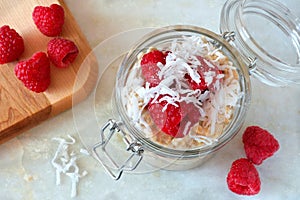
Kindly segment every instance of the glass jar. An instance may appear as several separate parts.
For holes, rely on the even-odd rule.
[[[97,85],[91,96],[83,103],[87,106],[84,113],[77,107],[73,108],[74,118],[82,142],[91,153],[103,166],[108,173],[115,179],[119,179],[124,171],[135,171],[144,172],[157,169],[182,170],[193,168],[203,163],[233,138],[239,131],[245,119],[251,96],[250,75],[252,75],[265,83],[276,86],[282,86],[292,83],[300,83],[299,50],[300,38],[299,24],[297,18],[291,14],[289,10],[274,0],[268,1],[258,0],[254,1],[246,0],[228,0],[224,5],[221,15],[221,35],[212,32],[203,28],[186,25],[169,26],[154,30],[138,30],[126,32],[114,37],[102,44],[86,62],[90,63],[90,59],[95,59],[94,55],[108,55],[112,56],[104,63],[107,68],[100,70]],[[123,94],[128,82],[132,77],[130,73],[132,69],[138,61],[140,53],[152,47],[161,48],[172,45],[175,39],[179,41],[184,37],[192,37],[190,36],[205,37],[209,44],[223,53],[232,62],[236,69],[241,95],[233,111],[232,118],[222,131],[221,135],[208,145],[201,145],[196,147],[179,149],[167,147],[152,140],[144,131],[137,127],[125,108]],[[255,27],[270,27],[274,29],[274,34],[284,34],[288,40],[278,42],[277,46],[289,47],[290,51],[285,54],[274,52],[272,46],[275,40],[269,40],[257,33],[257,29],[251,27],[255,21]],[[128,50],[120,48],[119,41],[132,41],[128,38],[135,40],[137,35],[144,36],[132,45],[126,44],[127,48],[132,47]],[[152,167],[143,169],[137,169],[142,161]],[[81,95],[74,95],[74,103]],[[108,46],[114,48],[109,54]],[[101,115],[95,116],[95,110]],[[96,144],[97,137],[101,140]],[[257,17],[264,19],[257,21]],[[75,83],[75,88],[80,86]],[[88,125],[89,129],[83,128]]]

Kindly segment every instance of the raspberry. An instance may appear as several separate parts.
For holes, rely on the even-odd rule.
[[[177,101],[177,106],[176,106],[172,104],[167,105],[167,101],[165,100],[160,100],[165,96],[161,95],[160,95],[156,102],[152,102],[148,105],[148,109],[151,117],[158,128],[159,128],[165,133],[172,136],[173,137],[183,137],[183,135],[177,133],[180,127],[180,123],[182,118],[180,106],[178,102]],[[164,109],[165,106],[167,106],[165,110]]]
[[[216,66],[209,61],[200,56],[197,56],[197,58],[200,62],[200,66],[198,66],[197,71],[200,77],[200,83],[198,83],[193,80],[192,79],[189,74],[185,74],[184,78],[186,79],[191,89],[192,88],[194,90],[199,89],[202,91],[204,91],[208,89],[210,90],[214,90],[214,84],[217,80],[217,76],[222,73]]]
[[[153,87],[157,86],[160,82],[161,81],[158,76],[158,72],[160,71],[159,67],[157,65],[159,62],[163,64],[163,65],[167,62],[165,61],[166,57],[166,54],[158,50],[152,50],[151,52],[144,54],[141,60],[142,75],[143,75],[147,83],[148,82],[149,82],[151,87]]]
[[[259,193],[261,184],[259,174],[255,167],[248,159],[244,158],[241,158],[233,162],[230,170],[227,176],[227,180],[228,188],[233,192],[242,195],[254,195]]]
[[[61,38],[55,38],[51,40],[50,40],[47,47],[47,51],[49,58],[53,64],[57,67],[61,68],[65,68],[69,66],[75,59],[77,56],[79,52],[79,51],[75,43],[69,40]]]
[[[255,164],[259,165],[260,164],[266,159],[274,154],[279,148],[279,144],[278,142],[268,131],[261,128],[257,126],[249,126],[245,131],[243,135],[243,138],[244,148],[248,159]]]
[[[193,125],[198,122],[199,122],[200,117],[200,113],[198,108],[192,103],[187,103],[183,101],[183,102],[180,103],[182,116],[188,118],[188,119],[192,124]]]
[[[37,93],[38,93],[42,92],[46,90],[50,84],[50,64],[49,60],[47,56],[44,52],[36,52],[30,59],[23,61],[21,61],[16,65],[14,70],[16,75],[18,79],[22,81],[25,86],[26,87],[31,90]]]
[[[19,58],[24,51],[24,43],[23,39],[15,30],[10,28],[8,25],[5,25],[0,28],[0,64],[2,64],[14,61]]]
[[[34,22],[39,30],[45,35],[51,37],[57,36],[62,32],[62,28],[64,23],[64,10],[60,5],[56,4],[52,4],[50,7],[38,6],[35,7],[33,11],[32,16]]]
[[[195,123],[199,122],[200,114],[199,110],[195,106],[193,103],[175,102],[176,106],[172,104],[168,105],[166,100],[161,100],[167,95],[160,95],[157,100],[157,102],[150,102],[147,107],[149,111],[150,115],[157,127],[161,129],[165,133],[173,137],[178,138],[184,137],[195,124]],[[167,106],[164,112],[164,107],[167,105]]]
[[[193,123],[188,119],[190,118],[186,117],[182,119],[179,125],[178,124],[179,129],[176,135],[176,138],[180,138],[186,136],[187,134],[193,126],[194,125],[196,124],[194,123]]]
[[[190,76],[189,74],[185,74],[184,78],[186,79],[191,89],[192,88],[193,90],[200,89],[202,91],[203,91],[207,89],[207,85],[206,85],[203,75],[199,74],[200,76],[200,83],[195,82]]]

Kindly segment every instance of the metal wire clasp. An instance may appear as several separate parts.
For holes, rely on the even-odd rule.
[[[255,57],[248,57],[247,59],[249,62],[248,66],[249,70],[249,73],[250,75],[256,70],[257,66],[257,58]],[[233,31],[227,31],[223,33],[222,36],[227,42],[235,41],[235,32]]]
[[[101,164],[109,175],[115,180],[116,180],[120,179],[121,175],[122,175],[123,171],[131,171],[135,170],[141,161],[143,157],[143,153],[144,151],[142,145],[142,144],[137,141],[130,135],[126,134],[122,131],[121,130],[119,126],[123,123],[117,122],[111,119],[102,127],[100,137],[100,142],[94,145],[92,151],[95,157]],[[125,160],[123,164],[119,165],[108,152],[107,153],[106,147],[112,137],[115,133],[119,133],[123,136],[123,140],[127,147],[126,148],[127,151],[131,151],[131,155]],[[104,155],[111,165],[115,168],[114,170],[105,163],[103,159],[100,155],[100,151]],[[130,162],[134,157],[138,157],[137,158],[134,164],[130,166],[128,166]],[[96,150],[100,148],[99,152]]]
[[[248,64],[249,72],[250,76],[257,68],[257,63],[256,65],[257,61],[257,58],[256,57],[252,58],[253,57],[248,57],[249,65]]]
[[[235,39],[235,32],[233,31],[229,31],[231,32],[224,32],[222,35],[222,37],[228,42],[236,40]]]

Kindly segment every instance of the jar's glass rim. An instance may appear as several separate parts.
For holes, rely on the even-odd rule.
[[[146,35],[134,45],[124,58],[117,75],[117,80],[114,99],[116,107],[116,110],[119,114],[127,130],[137,138],[147,149],[163,156],[174,157],[181,157],[185,158],[208,154],[217,150],[223,146],[236,135],[244,120],[250,99],[250,83],[248,70],[245,66],[238,52],[223,38],[219,35],[206,29],[189,25],[175,25],[160,28]],[[158,36],[167,35],[171,33],[185,33],[195,33],[212,39],[227,50],[232,56],[238,65],[243,74],[242,84],[247,93],[241,99],[241,105],[238,109],[237,117],[233,119],[230,127],[218,138],[218,142],[208,145],[192,149],[186,149],[182,150],[165,147],[146,139],[134,125],[132,125],[131,121],[127,114],[125,109],[122,105],[121,100],[121,93],[117,90],[124,85],[125,78],[122,78],[128,69],[128,65],[132,65],[133,60],[136,60],[136,56],[144,49],[145,45],[151,45],[152,39]]]
[[[234,31],[236,34],[236,38],[232,43],[238,50],[240,52],[244,62],[248,63],[248,58],[257,58],[256,69],[252,71],[254,76],[263,82],[273,86],[283,86],[292,83],[300,84],[300,29],[299,18],[292,13],[289,9],[279,2],[275,0],[257,0],[253,1],[247,0],[227,0],[222,9],[220,21],[220,29],[221,33],[230,31]],[[292,63],[288,60],[284,60],[269,53],[253,38],[245,22],[248,17],[249,16],[254,14],[263,18],[270,23],[265,24],[265,26],[274,25],[278,27],[278,30],[283,32],[283,34],[288,35],[291,43],[294,46],[297,59],[296,63]],[[252,31],[260,31],[259,29],[251,30]]]

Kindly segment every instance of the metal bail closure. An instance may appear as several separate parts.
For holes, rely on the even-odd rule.
[[[122,175],[123,171],[131,171],[135,170],[140,163],[143,157],[143,153],[144,151],[142,145],[142,144],[137,141],[131,136],[127,134],[124,133],[120,128],[121,122],[117,122],[111,119],[102,127],[100,137],[100,142],[94,145],[92,150],[96,159],[104,168],[109,175],[115,180],[116,180],[120,179],[121,175]],[[127,147],[126,149],[127,151],[131,151],[131,155],[125,160],[123,164],[119,165],[107,151],[106,147],[109,142],[115,133],[118,133],[122,135],[124,143],[125,143]],[[115,169],[113,169],[106,164],[105,165],[104,159],[100,157],[100,152],[102,153],[109,162]],[[130,162],[134,157],[138,157],[133,165],[129,166]],[[96,150],[99,149],[98,151]]]
[[[248,57],[249,65],[248,64],[249,71],[249,75],[250,75],[256,70],[257,66],[256,61],[257,63],[257,58],[256,57],[252,58],[253,57]]]
[[[252,58],[254,57],[248,57],[247,59],[249,62],[248,67],[250,76],[256,69],[257,67],[257,59],[256,57]],[[225,31],[227,32],[222,33],[222,37],[228,42],[232,42],[235,41],[235,35],[236,35],[234,31]]]
[[[234,31],[230,31],[230,33],[228,30],[226,33],[225,31],[222,35],[222,37],[228,42],[236,40],[235,39],[235,32]]]

